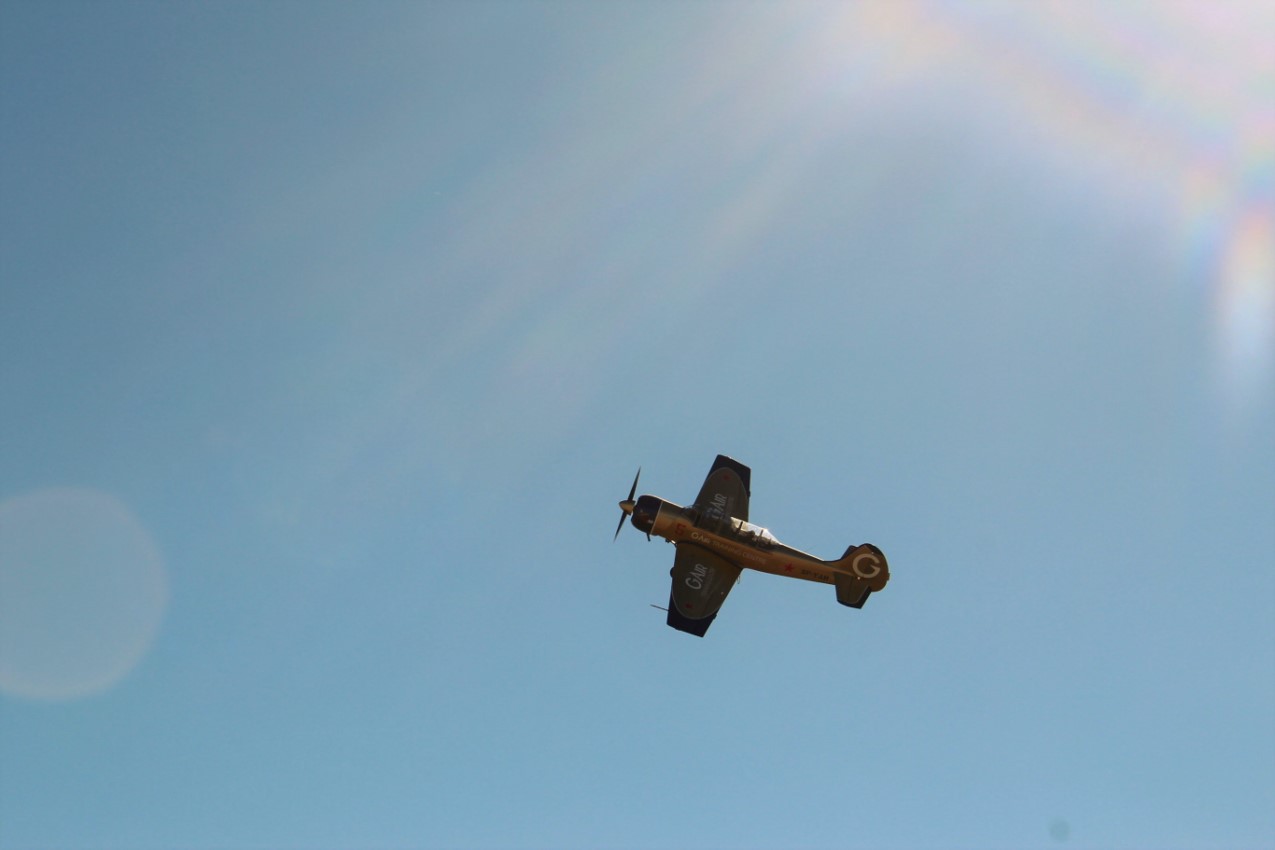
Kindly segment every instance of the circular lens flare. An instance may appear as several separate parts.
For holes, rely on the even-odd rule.
[[[0,503],[0,691],[13,696],[49,700],[73,699],[107,690],[127,675],[145,655],[158,631],[168,599],[167,577],[159,551],[142,525],[118,499],[97,491],[76,488],[43,490]]]

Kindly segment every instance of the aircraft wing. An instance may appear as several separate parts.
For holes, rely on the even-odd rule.
[[[694,504],[710,519],[723,520],[732,517],[747,521],[748,517],[748,505],[750,493],[750,468],[737,461],[724,455],[718,454]]]
[[[741,568],[697,544],[679,543],[671,572],[672,584],[666,624],[675,629],[703,637],[741,572]]]

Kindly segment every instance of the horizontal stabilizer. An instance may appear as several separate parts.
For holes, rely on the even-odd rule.
[[[862,582],[847,576],[837,576],[835,582],[838,602],[852,608],[861,609],[873,591]]]
[[[884,555],[877,547],[871,544],[864,544],[849,547],[844,556],[833,564],[838,570],[835,580],[837,599],[841,604],[858,609],[863,607],[871,593],[883,589],[889,579],[889,567]]]

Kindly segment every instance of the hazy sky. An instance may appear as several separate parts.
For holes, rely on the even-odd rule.
[[[1259,848],[1275,843],[1275,52],[1275,10],[1267,3],[781,3],[3,2],[0,20],[0,847]],[[837,605],[833,588],[747,572],[702,641],[663,625],[673,548],[631,530],[610,540],[635,469],[645,491],[686,504],[720,451],[753,467],[751,517],[789,544],[827,558],[869,541],[889,555],[892,582],[860,612]]]

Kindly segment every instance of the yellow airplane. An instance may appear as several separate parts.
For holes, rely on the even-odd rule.
[[[664,538],[676,546],[667,623],[672,628],[703,637],[744,568],[834,585],[839,603],[861,609],[871,594],[884,588],[890,576],[885,555],[873,544],[852,545],[839,560],[825,561],[780,543],[768,530],[747,522],[750,491],[750,468],[731,458],[718,454],[694,503],[686,508],[651,495],[643,495],[634,501],[640,468],[627,499],[618,503],[623,512],[616,530],[616,539],[627,516],[639,531]]]

